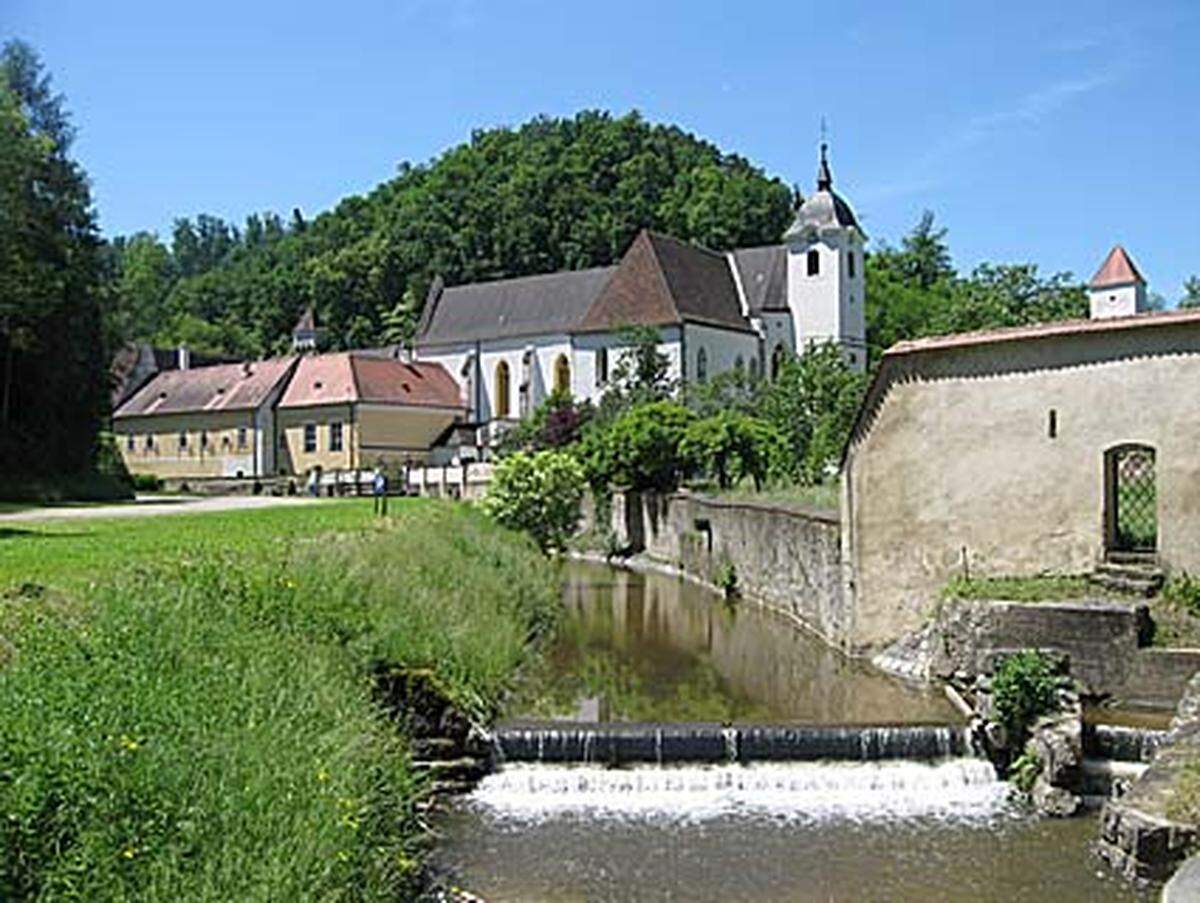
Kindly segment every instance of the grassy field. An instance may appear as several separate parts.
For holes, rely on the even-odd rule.
[[[462,707],[484,718],[557,610],[557,575],[530,544],[463,508],[418,500],[399,505],[385,524],[371,518],[369,502],[347,501],[308,507],[154,518],[0,527],[0,899],[67,896],[90,899],[392,899],[413,893],[427,836],[415,807],[423,791],[409,769],[406,745],[374,697],[372,675],[379,665],[432,667]]]

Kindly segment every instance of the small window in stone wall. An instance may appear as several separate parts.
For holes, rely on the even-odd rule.
[[[180,431],[178,438],[178,445],[181,450],[186,450],[188,447],[188,435],[186,431]]]
[[[811,277],[819,274],[820,270],[820,254],[818,250],[814,249],[808,252],[807,257],[807,275]]]
[[[237,433],[237,445],[239,449],[244,449],[247,444],[247,427],[239,427]]]
[[[849,251],[847,256],[848,268],[848,276],[854,279],[856,272],[855,255],[853,251]]]
[[[596,386],[604,386],[608,380],[608,352],[607,348],[599,348],[596,353]]]
[[[1050,409],[1048,415],[1048,436],[1052,439],[1056,438],[1058,433],[1058,419],[1056,409]]]
[[[132,433],[127,435],[126,441],[126,445],[127,451],[131,452],[135,450],[135,437]]]
[[[149,451],[154,449],[154,438],[153,434],[147,434],[145,438],[145,449]]]
[[[201,449],[207,449],[209,445],[209,439],[208,435],[206,431],[201,431],[200,442]]]
[[[303,439],[303,447],[305,453],[314,453],[317,449],[317,429],[316,424],[312,423],[304,424]]]
[[[343,424],[339,422],[330,423],[329,450],[332,452],[339,452],[343,450]]]

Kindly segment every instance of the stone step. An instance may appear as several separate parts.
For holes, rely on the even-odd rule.
[[[432,793],[438,796],[459,796],[469,794],[475,789],[476,781],[468,780],[438,780],[433,783],[432,788]]]
[[[437,737],[414,738],[410,743],[412,755],[415,759],[428,760],[459,758],[463,755],[463,745],[454,739]]]
[[[1103,759],[1085,758],[1082,763],[1082,791],[1085,796],[1096,796],[1108,798],[1119,797],[1144,773],[1148,766],[1144,763],[1122,762]]]
[[[487,771],[486,763],[471,757],[464,757],[456,759],[428,760],[414,760],[412,764],[413,770],[431,774],[435,781],[435,789],[438,782],[445,781],[461,781],[474,782],[481,778]]]
[[[1137,596],[1146,598],[1154,595],[1161,587],[1162,583],[1161,579],[1138,578],[1114,575],[1099,572],[1089,575],[1089,582],[1110,592],[1124,595]]]
[[[1127,563],[1105,562],[1096,567],[1094,573],[1117,577],[1149,580],[1161,583],[1164,579],[1164,574],[1161,569],[1153,565]]]
[[[1159,563],[1157,554],[1153,552],[1110,551],[1105,554],[1106,562],[1117,564],[1139,564],[1157,567]]]

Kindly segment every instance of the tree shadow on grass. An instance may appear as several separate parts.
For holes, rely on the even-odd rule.
[[[86,533],[76,532],[62,532],[48,533],[26,528],[0,527],[0,541],[8,539],[33,538],[41,539],[74,538],[86,536]]]

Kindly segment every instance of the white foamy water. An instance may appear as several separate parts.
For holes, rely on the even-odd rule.
[[[513,764],[484,779],[468,800],[498,818],[536,820],[576,812],[591,817],[644,817],[700,820],[744,813],[805,820],[836,819],[870,820],[925,819],[986,821],[1010,811],[1007,785],[998,780],[992,765],[985,760],[964,758],[935,763],[900,761],[860,763],[802,763],[674,767],[647,766],[621,769],[535,764]]]

